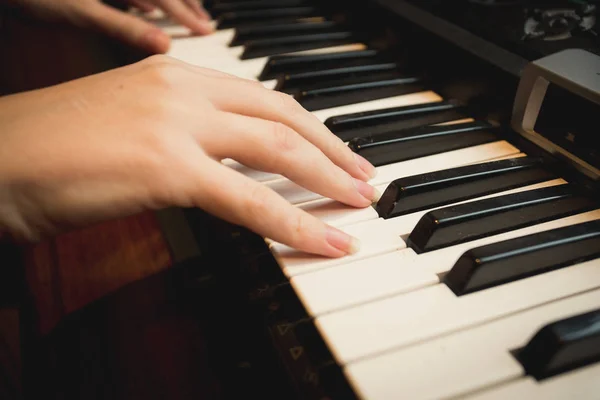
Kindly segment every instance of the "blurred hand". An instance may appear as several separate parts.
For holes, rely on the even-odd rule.
[[[69,23],[82,28],[94,30],[136,47],[140,48],[152,54],[162,54],[168,51],[170,44],[169,36],[151,23],[128,13],[102,3],[101,0],[0,0],[0,2],[21,7],[36,17],[53,22]],[[197,0],[119,0],[124,3],[138,8],[143,11],[150,11],[157,7],[176,21],[187,27],[195,34],[203,35],[211,33],[213,29],[210,23],[210,17]]]
[[[280,174],[313,191],[355,207],[368,207],[379,196],[367,182],[375,171],[373,166],[353,153],[316,118],[288,95],[266,89],[258,82],[245,80],[212,70],[200,68],[163,56],[153,56],[139,63],[53,87],[0,98],[0,229],[21,240],[35,240],[73,228],[142,211],[171,207],[199,207],[230,222],[244,226],[261,235],[304,251],[334,257],[342,256],[356,249],[356,244],[351,237],[292,205],[266,186],[248,178],[221,163],[223,159],[230,158],[255,169]]]

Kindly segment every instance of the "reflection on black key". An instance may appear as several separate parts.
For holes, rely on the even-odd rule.
[[[209,8],[212,17],[216,18],[223,13],[227,12],[244,11],[265,9],[272,8],[295,7],[309,5],[309,0],[254,0],[252,1],[242,1],[220,2]]]
[[[283,54],[314,49],[324,48],[356,43],[360,41],[357,35],[350,31],[338,31],[333,32],[310,34],[301,34],[294,36],[288,36],[250,41],[245,44],[244,51],[240,57],[242,59],[250,59],[269,56],[279,54]]]
[[[380,61],[384,59],[379,51],[372,49],[349,51],[307,55],[279,55],[270,57],[260,74],[258,79],[262,81],[276,78],[283,75],[288,74],[348,66],[364,65]]]
[[[302,92],[317,91],[315,90],[323,89],[343,87],[360,84],[364,84],[388,81],[396,79],[403,79],[407,75],[394,69],[390,69],[392,70],[376,71],[366,74],[361,74],[357,75],[351,74],[342,74],[338,76],[330,76],[325,79],[317,79],[312,82],[306,82],[304,83],[301,91],[297,90],[289,94],[292,94],[298,98]]]
[[[222,13],[217,21],[217,29],[224,29],[273,22],[281,22],[286,20],[293,21],[299,18],[307,18],[317,16],[320,11],[315,7],[289,7],[287,8],[281,8],[261,10],[239,11]]]
[[[600,257],[600,220],[575,225],[499,242],[469,250],[462,255],[444,278],[444,283],[458,295],[463,295],[494,286],[524,278]]]
[[[512,159],[496,161],[437,171],[429,173],[401,178],[391,182],[376,205],[376,210],[381,218],[390,218],[416,212],[487,195],[557,178],[555,174],[544,168],[542,158],[521,157]]]
[[[400,131],[355,139],[350,140],[348,145],[355,153],[359,154],[376,166],[402,161],[486,143],[498,140],[492,125],[483,121],[471,122],[440,126],[429,126],[404,130]]]
[[[337,136],[345,141],[355,138],[370,136],[411,128],[459,120],[466,118],[465,107],[456,101],[448,100],[434,102],[362,112],[331,117],[325,121],[325,125]]]
[[[517,352],[517,357],[523,366],[527,374],[539,380],[563,373],[600,361],[600,309],[594,311],[578,315],[546,325],[536,333],[524,348]]]
[[[452,206],[430,211],[422,217],[409,236],[407,243],[417,254],[505,232],[591,210],[599,207],[598,202],[589,197],[580,194],[570,183],[556,186],[523,192]]]
[[[337,79],[341,77],[348,79],[356,79],[357,82],[363,79],[369,80],[375,74],[385,72],[398,72],[399,65],[397,63],[389,62],[387,63],[382,63],[354,66],[334,68],[322,70],[316,70],[292,74],[286,74],[278,80],[275,90],[291,94],[303,90],[330,85]]]
[[[330,32],[341,27],[338,23],[331,21],[325,21],[321,22],[304,22],[290,23],[272,24],[244,27],[237,28],[233,38],[229,44],[230,47],[241,45],[254,40],[263,40],[278,37],[282,35],[291,36],[289,35],[308,34],[317,32]]]
[[[327,87],[299,92],[293,96],[307,111],[312,111],[336,107],[344,105],[353,104],[412,93],[414,93],[424,90],[425,84],[419,77],[402,77],[361,83],[357,83],[340,86]]]

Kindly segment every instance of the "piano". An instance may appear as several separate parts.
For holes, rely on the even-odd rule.
[[[600,45],[597,1],[456,0],[365,0],[356,2],[303,0],[216,0],[205,3],[215,20],[216,33],[199,38],[157,13],[143,15],[173,35],[170,57],[261,82],[266,88],[290,94],[352,148],[377,166],[378,174],[370,181],[383,193],[380,200],[367,209],[353,209],[304,189],[281,176],[253,170],[230,159],[222,162],[273,189],[292,203],[362,240],[358,253],[335,260],[311,256],[194,209],[167,209],[156,214],[176,265],[156,283],[169,293],[165,300],[181,307],[174,315],[185,314],[202,320],[211,373],[218,375],[222,390],[218,398],[391,400],[396,399],[597,399],[600,395],[600,165],[597,136],[600,125]],[[93,365],[100,351],[79,349],[62,362],[74,376]],[[103,370],[93,375],[98,389],[88,398],[113,398],[114,371]],[[94,331],[80,314],[70,321],[71,340]],[[131,300],[126,291],[105,300],[102,316]],[[177,394],[145,393],[158,398],[192,398],[183,388]],[[136,319],[135,313],[123,311],[120,320]],[[178,368],[172,361],[161,367]]]

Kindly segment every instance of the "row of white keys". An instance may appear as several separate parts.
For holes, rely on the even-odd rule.
[[[564,297],[600,287],[600,269],[595,263],[585,263],[520,280],[463,296],[456,296],[444,283],[371,302],[317,317],[315,323],[338,362],[346,364],[398,348],[408,346],[444,334],[459,330]],[[436,273],[448,271],[461,254],[471,248],[516,237],[600,218],[600,209],[469,242],[412,257],[412,261],[405,260],[406,265]],[[410,282],[398,281],[399,286]]]
[[[465,330],[423,342],[406,348],[352,364],[344,369],[349,381],[361,398],[372,400],[384,400],[402,397],[412,399],[438,399],[454,397],[464,398],[465,394],[516,380],[528,381],[522,366],[510,352],[526,345],[530,338],[543,326],[554,321],[597,309],[600,304],[600,289],[552,302]],[[581,268],[600,268],[600,259],[581,264]],[[590,381],[595,383],[596,395],[600,394],[600,379],[596,378]],[[532,397],[515,397],[518,399],[548,399],[545,395]],[[496,398],[509,399],[514,397],[506,396]],[[582,397],[565,397],[563,392],[562,399]],[[474,398],[488,398],[485,396]]]
[[[243,60],[239,58],[244,50],[244,45],[229,47],[229,43],[236,33],[234,28],[215,31],[211,35],[183,37],[173,40],[167,55],[196,66],[214,69],[247,79],[255,80],[269,60],[269,56]],[[281,54],[290,55],[304,55],[363,50],[367,48],[366,44],[359,42],[313,49],[309,50],[294,51]],[[274,87],[274,82],[270,81],[264,85],[270,88]],[[173,28],[171,32],[175,31],[179,28]]]
[[[288,262],[284,267],[296,292],[310,315],[314,317],[377,299],[410,291],[423,287],[439,283],[438,274],[422,264],[422,260],[429,261],[424,255],[417,255],[410,247],[379,256],[356,259],[351,262],[343,262],[343,258],[338,264],[322,266],[317,260],[303,265]],[[428,212],[442,207],[437,207],[386,220],[380,220],[386,229],[377,235],[377,239],[385,240],[382,236],[390,231],[393,237],[406,237],[414,228],[422,216]],[[450,204],[443,207],[545,187],[565,184],[565,180],[557,179]],[[443,265],[449,269],[453,260],[448,257]],[[363,225],[362,221],[351,228]],[[306,268],[312,273],[305,273]],[[452,250],[455,255],[457,247]]]
[[[351,207],[340,202],[327,198],[324,198],[296,205],[305,211],[318,218],[329,225],[340,228],[341,227],[373,219],[380,218],[374,207],[360,208]],[[526,153],[520,153],[514,154],[510,154],[501,156],[476,162],[471,164],[476,164],[499,160],[525,157]],[[391,183],[387,182],[382,184],[373,186],[382,193],[383,193]],[[452,168],[451,164],[448,168]]]
[[[362,241],[361,249],[357,253],[340,258],[323,258],[301,252],[291,247],[278,243],[272,243],[271,248],[272,252],[285,274],[289,277],[308,272],[359,259],[365,258],[406,247],[405,243],[395,231],[396,227],[379,218],[374,213],[374,219],[350,225],[340,226],[340,229]],[[519,154],[519,150],[505,141],[495,142],[402,162],[385,166],[378,167],[379,173],[371,182],[374,186],[388,184],[395,179],[463,165],[472,164]],[[301,200],[312,200],[324,197],[299,187],[298,192],[305,193],[305,197],[301,198],[286,196],[285,192],[278,192],[291,202]],[[340,219],[355,212],[356,211],[344,207],[335,217]],[[372,207],[360,211],[363,218],[368,217],[368,213],[376,212]],[[285,181],[282,185],[294,187],[296,184],[290,181]],[[307,207],[299,203],[297,207]],[[318,206],[312,212],[318,211]],[[342,210],[348,210],[347,214]]]
[[[600,363],[596,363],[585,367],[579,368],[570,372],[552,377],[539,382],[530,377],[524,377],[509,383],[488,389],[470,396],[460,397],[464,400],[500,400],[513,399],[517,400],[524,399],[565,400],[597,400],[600,392]]]
[[[504,140],[499,141],[419,158],[377,167],[377,175],[368,182],[373,186],[387,184],[398,178],[459,166],[492,159],[506,155],[520,153],[519,149]],[[287,179],[274,180],[264,183],[294,205],[304,203],[324,198],[319,194],[311,191]]]

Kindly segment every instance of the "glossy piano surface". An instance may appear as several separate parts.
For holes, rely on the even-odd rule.
[[[376,128],[376,132],[395,143],[408,143],[401,152],[373,136],[373,154],[383,160],[374,184],[383,191],[397,181],[408,181],[427,206],[402,214],[379,215],[376,209],[352,210],[296,186],[278,176],[252,171],[228,159],[223,162],[275,189],[302,208],[363,239],[364,247],[356,257],[334,261],[313,258],[277,244],[267,246],[265,239],[194,210],[174,210],[154,216],[138,216],[62,236],[27,253],[42,328],[49,334],[39,348],[45,359],[34,372],[40,380],[39,390],[64,394],[62,398],[236,398],[251,394],[263,398],[365,399],[466,397],[481,398],[545,398],[551,392],[558,400],[576,392],[579,398],[593,398],[598,371],[597,354],[577,352],[581,342],[597,343],[597,332],[568,321],[585,320],[599,305],[598,254],[586,250],[598,242],[588,222],[599,220],[599,199],[593,182],[516,134],[509,123],[520,70],[527,61],[573,40],[551,41],[533,38],[535,45],[510,46],[519,28],[493,38],[479,31],[457,46],[458,37],[438,37],[433,27],[418,27],[426,19],[410,22],[397,7],[403,2],[453,24],[472,18],[473,13],[511,14],[504,8],[460,2],[453,9],[435,2],[380,1],[355,3],[331,1],[320,10],[323,20],[344,21],[344,29],[364,21],[357,43],[327,43],[304,49],[288,48],[289,53],[243,60],[244,44],[231,43],[236,29],[223,26],[212,38],[187,38],[176,24],[168,28],[177,36],[171,56],[257,80],[273,65],[281,65],[280,85],[287,76],[313,72],[309,88],[327,94],[324,103],[318,95],[311,102],[315,115],[325,123],[370,114],[370,122],[356,122],[354,129]],[[519,355],[536,346],[535,333],[544,326],[569,318],[563,331],[578,336],[561,360],[559,376],[540,380],[527,372],[532,368]],[[459,279],[462,286],[484,288],[460,295],[444,279],[460,275],[459,259],[470,250],[493,258],[495,246],[524,252],[511,260],[541,257],[536,273],[514,271],[502,280],[493,268],[512,264],[508,261],[486,264],[479,274]],[[443,216],[453,237],[466,233],[463,241],[439,241],[434,250],[412,246],[411,234],[429,218]],[[418,72],[424,84],[407,92],[386,75],[360,74],[360,66],[391,64],[398,74]],[[553,265],[554,238],[566,233],[581,255]],[[463,51],[473,36],[511,54],[509,58]],[[323,70],[338,66],[349,67],[332,82],[313,76],[317,65]],[[507,171],[493,188],[480,174],[493,173],[499,161]],[[438,111],[420,112],[438,104],[460,104],[459,112]],[[402,198],[392,194],[389,209],[403,210]],[[239,7],[246,31],[250,29],[246,4]],[[215,1],[223,14],[235,12],[233,5]],[[268,26],[269,14],[253,13],[252,18]],[[530,246],[541,231],[548,247]],[[589,28],[576,37],[588,40],[596,28]],[[460,126],[485,126],[474,132],[461,132]],[[568,227],[577,225],[586,231],[575,236]],[[80,309],[54,328],[61,315]],[[538,165],[537,169],[517,171],[519,165]],[[315,64],[299,62],[299,56],[310,57]],[[266,86],[277,89],[273,82],[262,79]],[[310,23],[314,20],[289,21],[285,23]],[[270,23],[283,25],[278,16]],[[293,1],[281,8],[299,6]]]

